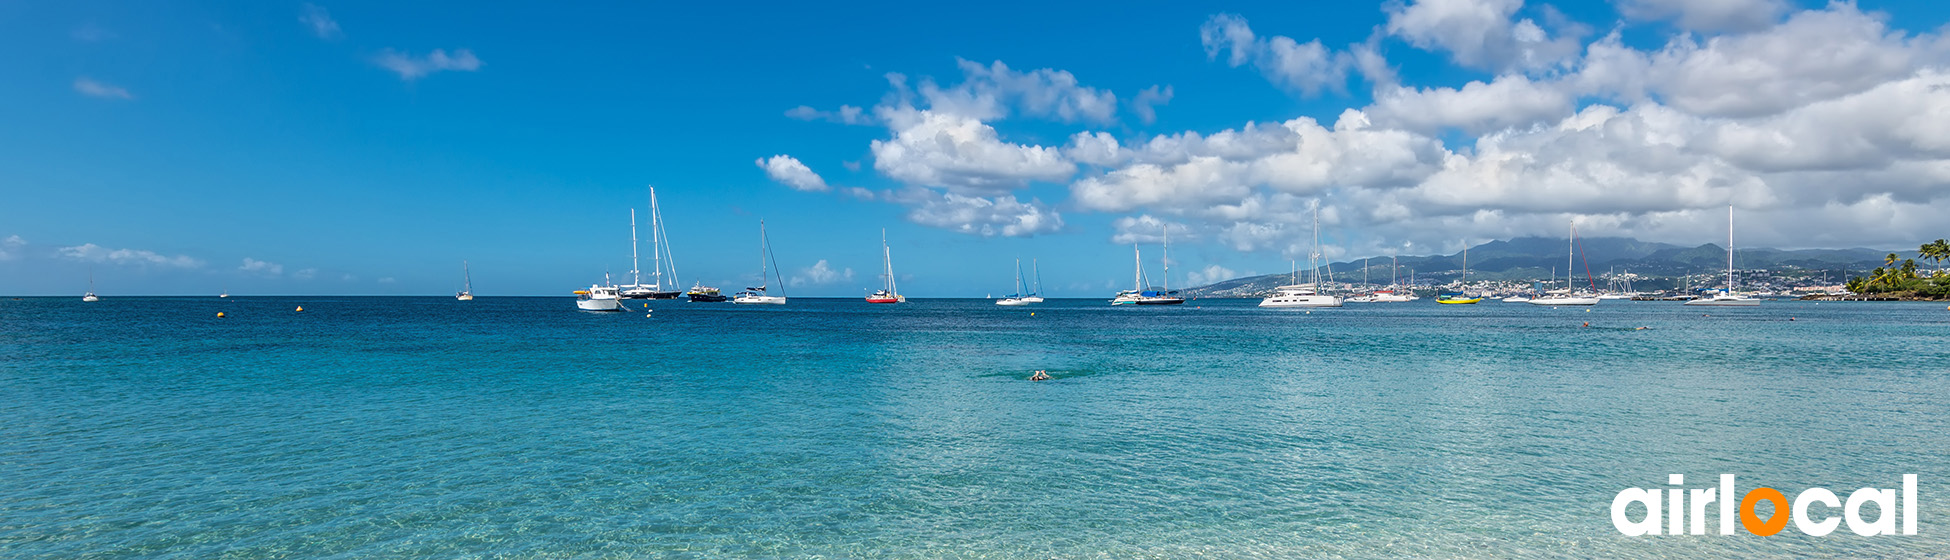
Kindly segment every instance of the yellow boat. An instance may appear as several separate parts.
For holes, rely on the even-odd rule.
[[[1482,298],[1470,298],[1459,296],[1444,296],[1437,299],[1437,302],[1441,304],[1474,304],[1480,302]]]

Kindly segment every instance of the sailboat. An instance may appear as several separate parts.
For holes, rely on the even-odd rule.
[[[1757,306],[1761,303],[1759,299],[1738,295],[1732,292],[1735,286],[1733,240],[1733,207],[1729,204],[1728,213],[1728,219],[1729,223],[1727,252],[1728,258],[1728,265],[1727,288],[1719,293],[1707,298],[1697,299],[1688,301],[1683,305],[1696,306]]]
[[[87,302],[95,302],[99,300],[98,296],[94,293],[94,278],[91,269],[89,283],[89,289],[83,296],[82,301]]]
[[[780,296],[768,295],[767,291],[771,275],[778,274],[776,261],[772,254],[763,220],[761,220],[761,279],[762,285],[757,287],[748,287],[746,291],[738,293],[732,301],[737,304],[768,304],[783,305],[787,303],[787,298],[784,294],[785,285],[782,275],[778,275]]]
[[[1467,255],[1468,247],[1466,239],[1464,242],[1462,272],[1459,290],[1455,292],[1444,293],[1438,296],[1437,300],[1438,304],[1474,304],[1482,301],[1480,297],[1472,298],[1466,295],[1467,285]]]
[[[1343,307],[1344,300],[1337,296],[1319,294],[1317,290],[1321,284],[1320,267],[1318,261],[1321,260],[1319,231],[1318,204],[1314,210],[1314,247],[1310,255],[1310,281],[1304,285],[1297,282],[1297,271],[1292,278],[1293,284],[1276,288],[1276,293],[1263,299],[1257,306],[1262,307]]]
[[[1014,291],[1007,296],[996,301],[996,305],[1003,306],[1022,306],[1032,303],[1023,295],[1023,281],[1020,269],[1020,259],[1018,258],[1015,262]]]
[[[1575,220],[1570,225],[1568,243],[1566,285],[1561,292],[1554,290],[1550,293],[1543,294],[1529,300],[1528,303],[1535,305],[1558,306],[1586,306],[1595,305],[1600,301],[1597,297],[1574,293],[1572,286],[1572,276],[1571,272],[1575,259]]]
[[[471,274],[468,268],[467,261],[463,260],[464,282],[464,289],[456,295],[457,300],[462,301],[472,301],[474,297],[471,292]],[[219,297],[228,297],[226,295]]]
[[[1032,290],[1026,295],[1019,299],[1026,303],[1041,303],[1045,300],[1040,294],[1040,274],[1036,259],[1032,259],[1032,268],[1034,283]],[[1019,270],[1019,259],[1018,261],[1018,272]]]
[[[584,311],[613,312],[622,310],[620,302],[618,289],[611,280],[609,274],[605,272],[605,281],[601,284],[593,284],[586,290],[578,290],[574,292],[578,297],[576,302],[578,309]]]
[[[885,232],[883,228],[883,246],[884,268],[883,277],[884,283],[883,288],[867,296],[865,300],[869,303],[898,303],[905,302],[905,297],[897,293],[895,277],[891,264],[891,251],[886,241]]]
[[[1142,266],[1141,254],[1134,243],[1134,255],[1136,259],[1135,289],[1121,292],[1111,300],[1111,305],[1171,305],[1182,304],[1185,300],[1169,289],[1168,226],[1164,230],[1163,251],[1163,264],[1165,277],[1161,288],[1157,290],[1146,290]]]
[[[634,208],[631,212],[632,260],[632,284],[620,287],[622,296],[629,299],[675,299],[683,293],[677,290],[665,289],[665,271],[667,267],[670,276],[668,284],[681,286],[677,278],[674,259],[669,253],[669,248],[654,187],[650,187],[650,211],[653,248],[653,260],[652,283],[643,284],[640,272],[636,269],[638,265],[638,245]]]

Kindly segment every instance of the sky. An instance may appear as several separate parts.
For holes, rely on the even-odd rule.
[[[1016,259],[1038,264],[1047,296],[1105,297],[1132,284],[1134,243],[1153,283],[1188,286],[1306,264],[1317,210],[1326,258],[1452,253],[1467,244],[1532,235],[1622,236],[1686,245],[1724,242],[1731,204],[1740,246],[1909,248],[1950,233],[1950,42],[1943,33],[1950,5],[1922,1],[1632,0],[1544,4],[1510,0],[1438,0],[1368,3],[1056,3],[785,5],[404,3],[401,2],[0,2],[0,251],[0,295],[68,295],[94,288],[105,295],[446,294],[459,290],[466,260],[478,295],[560,295],[630,270],[629,211],[648,226],[649,187],[655,185],[680,282],[736,289],[759,282],[759,221],[763,219],[790,296],[857,296],[877,286],[884,230],[903,293],[923,298],[1011,293]],[[1170,276],[1163,276],[1161,235],[1170,231]]]

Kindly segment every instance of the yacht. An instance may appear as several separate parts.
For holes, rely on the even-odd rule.
[[[1728,262],[1727,288],[1712,296],[1688,301],[1683,305],[1694,306],[1758,306],[1761,300],[1740,295],[1733,292],[1735,286],[1733,242],[1733,207],[1729,204],[1728,213],[1729,221],[1727,250]]]
[[[1297,281],[1297,269],[1292,273],[1290,280],[1294,284],[1277,287],[1274,295],[1264,298],[1257,306],[1278,308],[1293,307],[1343,307],[1343,299],[1336,296],[1319,294],[1316,289],[1321,283],[1321,278],[1319,262],[1321,258],[1319,236],[1318,205],[1316,205],[1314,215],[1314,247],[1310,255],[1310,283],[1302,284]]]
[[[474,297],[471,292],[471,274],[469,270],[467,261],[463,260],[464,282],[464,290],[456,294],[456,299],[460,301],[472,301]],[[228,297],[227,293],[218,297]]]
[[[784,293],[785,284],[782,276],[778,273],[775,259],[772,255],[763,219],[761,221],[761,279],[762,285],[757,287],[748,287],[746,291],[739,292],[732,300],[734,304],[764,304],[783,305],[787,303],[787,298]],[[772,275],[778,275],[780,295],[769,295],[767,291]]]
[[[1566,284],[1564,289],[1547,292],[1529,300],[1528,303],[1535,305],[1554,306],[1586,306],[1595,305],[1600,301],[1597,297],[1587,294],[1574,293],[1571,286],[1572,278],[1569,272],[1575,257],[1575,222],[1570,226],[1569,251],[1567,255],[1567,265]]]
[[[1472,297],[1465,294],[1467,283],[1467,242],[1465,239],[1464,244],[1461,278],[1458,291],[1440,294],[1437,299],[1438,304],[1475,304],[1481,301],[1482,297]]]
[[[1020,262],[1018,257],[1015,262],[1015,275],[1014,282],[1015,291],[1008,295],[996,301],[996,305],[1001,306],[1024,306],[1032,303],[1027,296],[1023,296],[1023,280],[1020,271]],[[1036,301],[1041,302],[1040,297]]]
[[[628,299],[676,299],[682,292],[666,289],[665,270],[669,272],[668,284],[681,286],[677,278],[674,257],[670,255],[669,248],[654,187],[650,187],[650,211],[653,248],[653,269],[650,283],[644,283],[638,267],[638,242],[634,209],[631,210],[632,264],[632,284],[621,286],[621,296]]]
[[[1036,259],[1032,259],[1032,269],[1034,281],[1032,291],[1018,299],[1026,303],[1040,303],[1044,302],[1044,298],[1040,296],[1040,274]]]
[[[1166,277],[1162,288],[1155,290],[1144,289],[1145,283],[1140,250],[1134,243],[1134,256],[1136,265],[1135,278],[1135,289],[1120,292],[1109,302],[1113,305],[1175,305],[1184,303],[1184,299],[1168,288],[1169,263],[1168,258],[1168,225],[1164,234],[1165,238],[1164,245],[1165,249],[1164,268]]]
[[[691,302],[724,302],[729,301],[729,297],[722,295],[719,289],[714,287],[706,287],[699,284],[687,291],[686,295]]]
[[[891,265],[891,252],[885,237],[885,231],[883,228],[883,245],[884,271],[882,276],[884,281],[884,287],[865,297],[867,303],[904,303],[906,298],[898,293],[894,274]]]
[[[605,282],[601,284],[593,284],[586,290],[578,290],[574,292],[578,297],[576,303],[579,310],[586,311],[609,312],[622,311],[618,289],[610,280],[608,274],[605,274]]]
[[[82,301],[87,302],[97,302],[99,299],[93,290],[94,286],[94,281],[92,271],[90,274],[89,289],[83,296]]]

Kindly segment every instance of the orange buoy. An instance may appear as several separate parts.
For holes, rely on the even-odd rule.
[[[220,312],[216,313],[218,318],[222,318],[227,317],[225,313],[220,311]]]
[[[296,312],[303,312],[304,310],[302,306],[298,306],[296,309]]]

